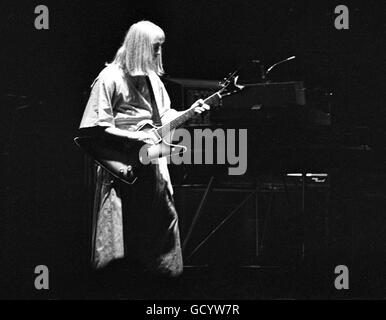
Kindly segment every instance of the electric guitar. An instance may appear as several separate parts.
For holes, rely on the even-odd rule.
[[[141,171],[146,164],[150,163],[155,159],[174,155],[186,151],[187,147],[179,145],[175,145],[171,143],[174,130],[181,126],[187,121],[196,115],[195,108],[197,106],[193,105],[188,109],[179,113],[176,117],[159,127],[154,126],[150,121],[142,121],[136,131],[146,131],[151,133],[155,138],[155,144],[148,144],[141,142],[128,142],[128,139],[117,138],[105,135],[99,135],[76,137],[74,140],[76,144],[98,164],[115,177],[128,184],[134,184],[139,176]],[[208,105],[218,105],[222,98],[235,93],[241,91],[244,87],[236,83],[238,79],[237,70],[228,76],[220,85],[221,89],[203,100]]]

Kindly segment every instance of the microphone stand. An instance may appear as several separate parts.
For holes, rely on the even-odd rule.
[[[268,74],[270,73],[272,69],[281,64],[288,61],[292,60],[296,58],[296,56],[291,56],[287,58],[276,63],[271,66],[265,71],[265,67],[264,64],[262,64],[260,60],[252,60],[253,63],[257,63],[260,64],[260,76],[262,80],[263,84],[264,83],[270,82],[267,79]]]
[[[295,56],[291,56],[274,64],[268,68],[265,74],[266,77],[270,72],[272,69],[281,64],[294,59],[297,57]]]

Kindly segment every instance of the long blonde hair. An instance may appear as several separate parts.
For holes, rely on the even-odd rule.
[[[149,21],[142,20],[134,24],[129,28],[122,45],[118,50],[111,64],[116,64],[123,68],[123,70],[133,76],[146,74],[150,71],[154,71],[160,76],[164,74],[164,71],[162,61],[162,51],[154,59],[154,50],[153,45],[155,40],[159,39],[163,42],[165,38],[164,32],[160,27]]]

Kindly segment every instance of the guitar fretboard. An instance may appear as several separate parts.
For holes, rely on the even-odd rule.
[[[159,134],[162,138],[164,136],[172,130],[173,130],[179,127],[184,123],[196,115],[195,111],[195,107],[192,107],[190,108],[168,123],[160,127],[156,130],[158,135]],[[205,104],[212,105],[217,102],[221,99],[221,95],[218,91],[205,99],[204,100]]]

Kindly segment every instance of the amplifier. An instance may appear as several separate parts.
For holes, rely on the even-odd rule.
[[[287,82],[265,83],[253,84],[245,85],[245,89],[236,94],[224,98],[222,102],[222,109],[212,114],[212,120],[215,122],[236,121],[257,123],[259,120],[263,120],[282,114],[298,117],[298,112],[302,110],[305,103],[305,90],[302,82]]]
[[[303,119],[305,115],[303,108],[305,105],[305,89],[302,82],[298,81],[290,82],[263,83],[253,84],[246,84],[244,90],[236,94],[225,97],[220,108],[212,108],[211,111],[198,116],[186,123],[186,126],[204,126],[217,125],[231,122],[236,125],[239,124],[257,124],[270,119],[281,117],[292,121]],[[218,81],[214,80],[184,79],[182,78],[167,78],[164,83],[172,100],[172,107],[180,111],[189,108],[196,100],[206,98],[221,88]]]
[[[256,108],[267,108],[278,107],[289,104],[296,105],[305,105],[305,90],[302,82],[278,82],[276,83],[264,83],[245,85],[245,88],[238,94],[229,96],[224,100],[223,105],[225,107]]]

